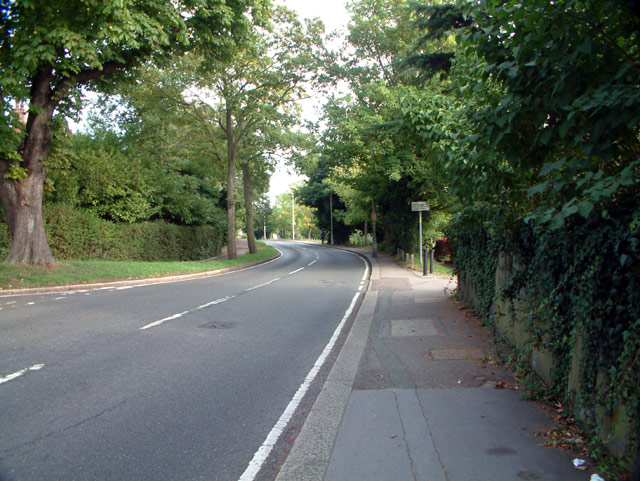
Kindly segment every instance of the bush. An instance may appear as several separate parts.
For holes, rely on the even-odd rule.
[[[60,260],[77,259],[83,260],[94,259],[149,261],[201,260],[219,255],[224,237],[224,226],[180,226],[160,221],[133,224],[112,222],[101,219],[95,214],[86,210],[77,209],[61,204],[44,205],[43,213],[46,231],[50,247],[55,258]],[[8,227],[3,218],[0,224],[0,255],[6,256],[11,244]]]

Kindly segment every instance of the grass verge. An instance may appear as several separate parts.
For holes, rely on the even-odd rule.
[[[279,252],[274,248],[260,243],[257,254],[245,254],[233,260],[199,261],[187,262],[137,262],[92,260],[82,261],[61,261],[59,265],[51,268],[16,264],[0,264],[0,294],[2,289],[13,289],[94,283],[99,282],[138,279],[174,275],[189,274],[222,269],[268,259],[276,256]]]

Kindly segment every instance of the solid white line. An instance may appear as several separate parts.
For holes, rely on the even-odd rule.
[[[356,293],[353,298],[351,303],[344,316],[336,328],[330,340],[301,385],[274,426],[238,481],[253,481],[261,469],[282,433],[288,424],[331,351],[336,343],[344,325],[352,312],[360,293]],[[364,280],[368,271],[368,264],[365,263],[366,267]]]
[[[276,278],[269,281],[259,285],[249,288],[245,289],[245,292],[248,292],[259,288],[264,287],[277,281],[281,279],[280,278]]]
[[[303,266],[302,268],[300,268],[291,272],[289,272],[289,275],[291,275],[301,271],[305,269],[304,268]]]
[[[185,315],[189,313],[189,311],[184,311],[184,312],[176,314],[160,320],[151,323],[140,328],[140,330],[144,330],[153,327],[160,325],[165,322],[171,320],[176,319]]]
[[[9,375],[5,377],[0,378],[0,384],[10,381],[23,375],[30,371],[37,371],[41,369],[44,365],[45,364],[37,364],[30,367]]]

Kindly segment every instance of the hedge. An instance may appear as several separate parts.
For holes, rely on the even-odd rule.
[[[199,260],[214,257],[220,253],[225,233],[224,226],[179,226],[161,221],[147,222],[133,224],[112,222],[101,219],[90,212],[59,204],[44,205],[43,212],[48,241],[54,257],[59,260],[80,259],[103,259],[127,261],[152,261]],[[0,256],[4,259],[10,247],[10,237],[6,221],[0,223]]]

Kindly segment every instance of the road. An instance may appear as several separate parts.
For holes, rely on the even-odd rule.
[[[0,481],[56,480],[231,480],[252,479],[262,460],[257,453],[278,422],[295,404],[292,400],[320,357],[327,354],[328,344],[348,310],[356,304],[368,270],[364,261],[354,254],[321,246],[292,243],[275,243],[283,254],[279,259],[251,269],[202,279],[135,287],[0,298]]]

